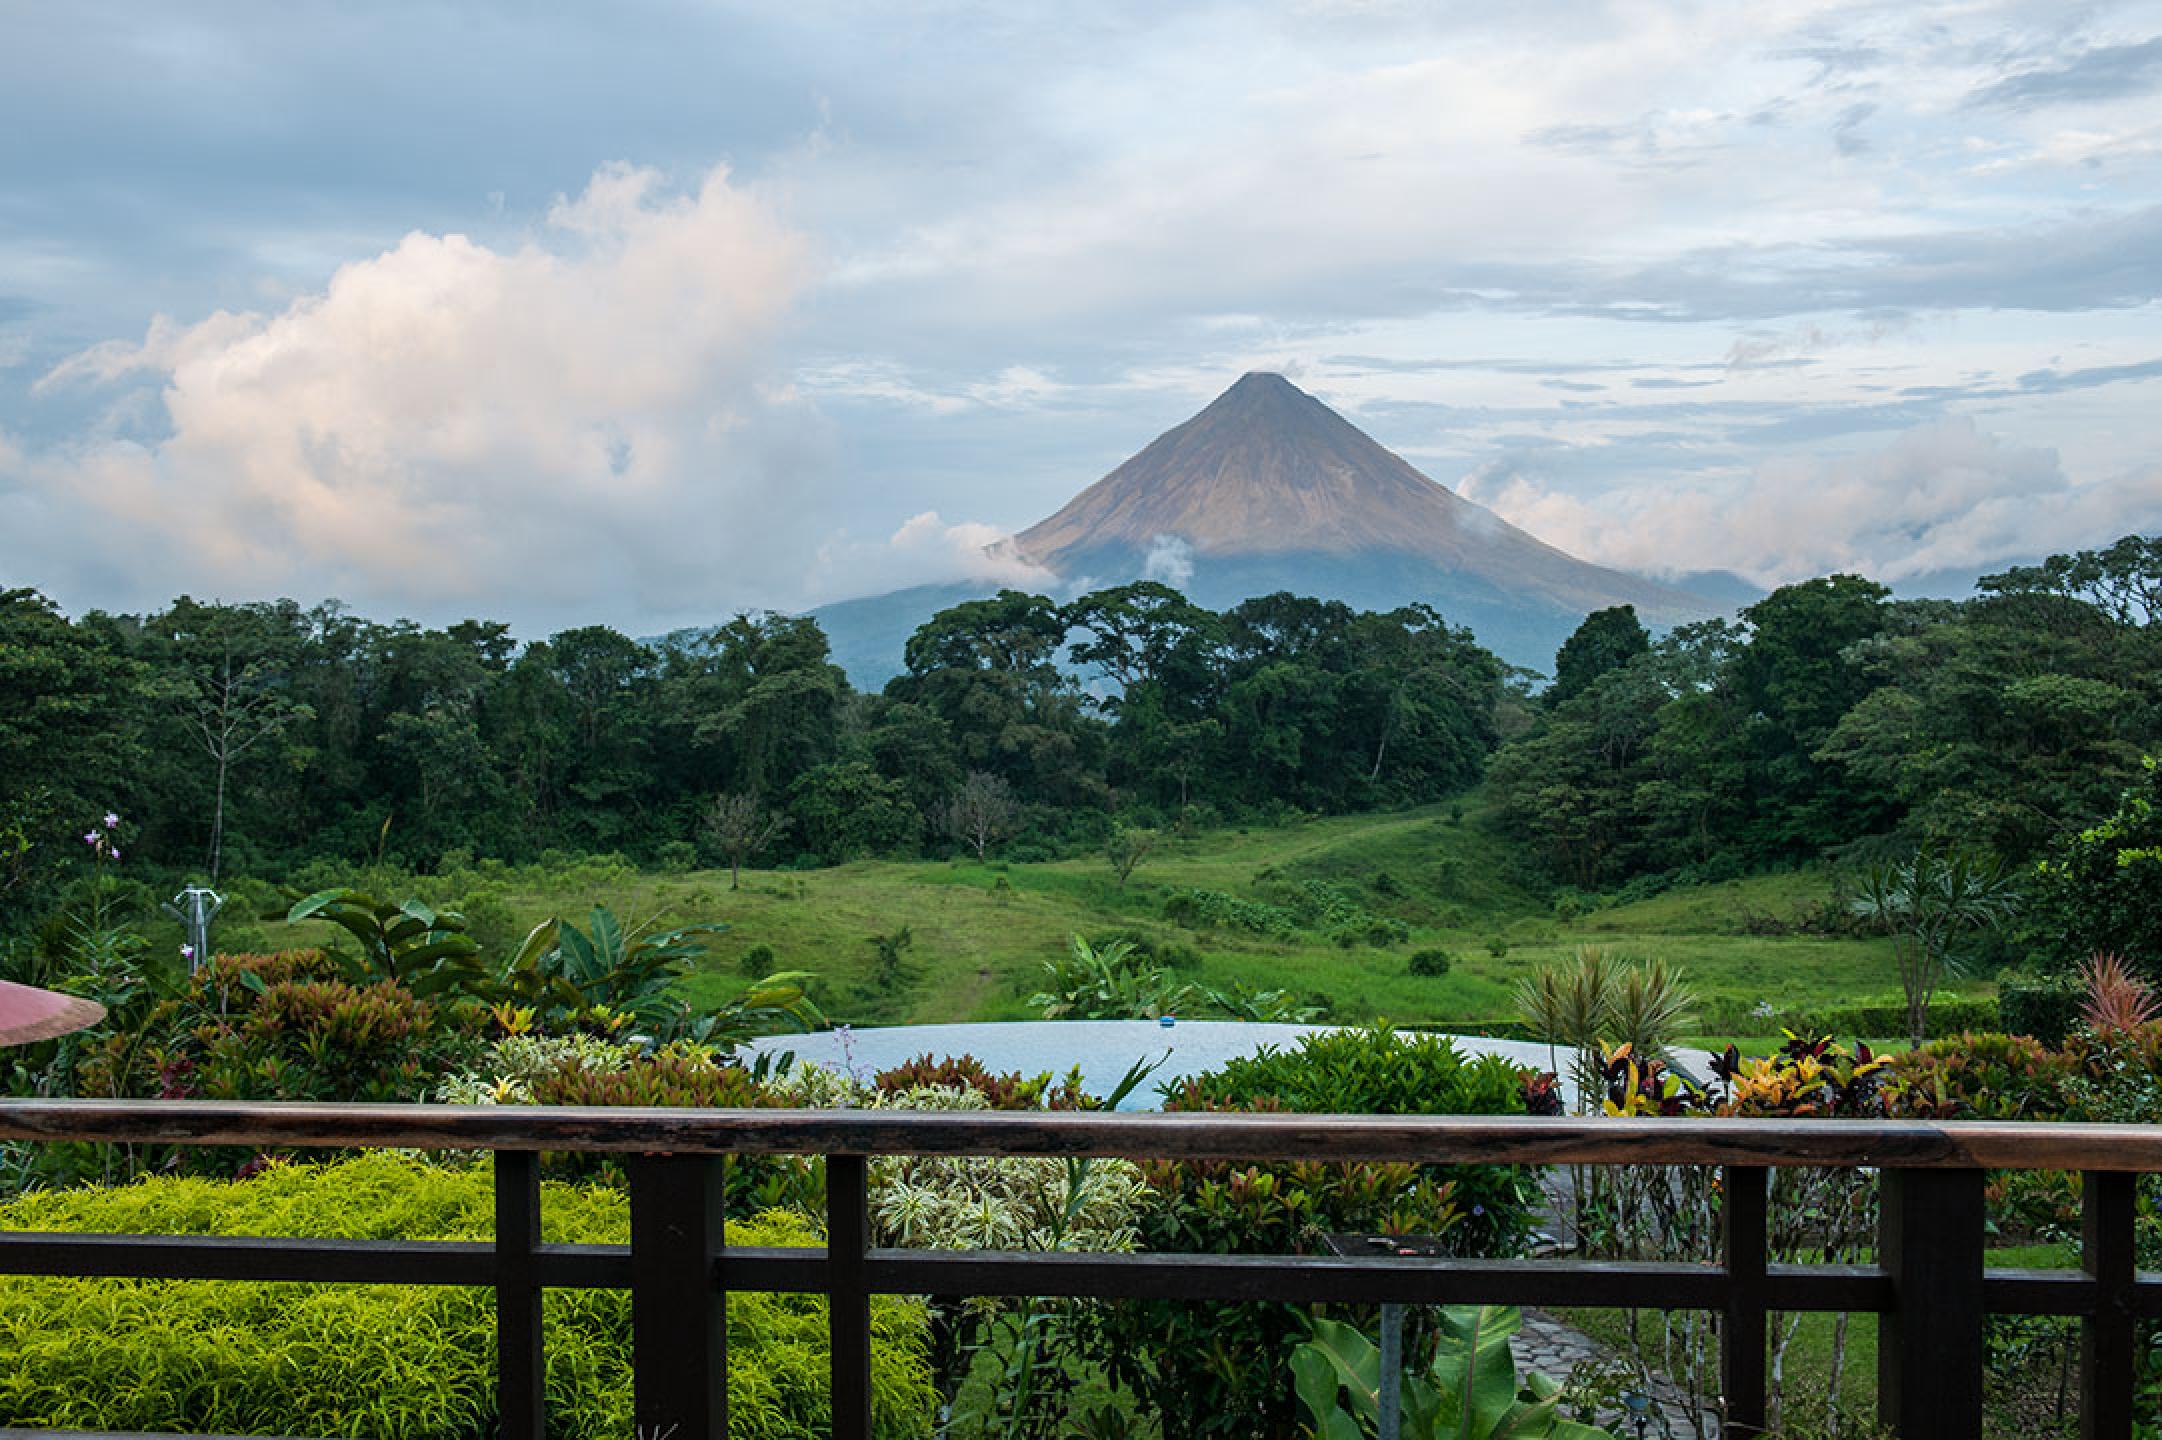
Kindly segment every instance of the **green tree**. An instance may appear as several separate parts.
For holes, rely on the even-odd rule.
[[[40,837],[60,832],[72,834],[79,820],[118,806],[134,787],[128,782],[147,758],[142,744],[141,713],[153,676],[93,629],[72,625],[45,597],[29,589],[0,590],[0,694],[8,698],[0,706],[0,822],[22,829],[21,843],[34,850],[49,843]]]
[[[843,761],[817,767],[798,778],[790,790],[789,810],[802,842],[828,863],[841,863],[865,854],[884,853],[914,845],[921,829],[921,815],[910,803],[905,788],[861,761]]]
[[[1112,869],[1119,887],[1123,889],[1132,874],[1156,848],[1160,838],[1158,831],[1147,828],[1122,826],[1115,831],[1105,847],[1105,856]]]
[[[1761,799],[1745,842],[1757,859],[1814,857],[1826,847],[1881,830],[1896,813],[1894,802],[1820,753],[1837,724],[1877,683],[1855,648],[1885,630],[1889,592],[1882,585],[1853,575],[1835,575],[1783,587],[1742,612],[1750,627],[1750,640],[1734,657],[1730,678],[1739,706],[1748,717],[1752,752],[1749,783]]]
[[[2095,953],[2111,953],[2127,958],[2151,978],[2162,977],[2162,768],[2152,757],[2143,761],[2134,782],[2123,791],[2114,812],[2099,822],[2061,837],[2033,870],[2031,902],[2021,917],[2021,939],[2046,967],[2064,974]]]
[[[1905,860],[1880,863],[1863,871],[1851,906],[1856,914],[1891,931],[1905,998],[1910,1039],[1917,1048],[1926,1040],[1928,1004],[1944,978],[1961,966],[1957,947],[1966,935],[2002,927],[2016,912],[2020,901],[2015,879],[1994,857],[1926,849]]]
[[[1592,612],[1564,642],[1556,654],[1554,679],[1545,696],[1549,704],[1559,705],[1583,692],[1596,679],[1650,652],[1650,636],[1640,622],[1633,605],[1626,604]]]
[[[908,671],[887,684],[888,698],[919,706],[945,723],[960,767],[1000,775],[1028,800],[1069,804],[1097,798],[1103,726],[1085,716],[1079,692],[1057,665],[1067,628],[1062,609],[1045,597],[1008,590],[991,599],[967,602],[936,614],[910,637],[905,650]]]
[[[2137,770],[2142,735],[2152,732],[2154,704],[2150,696],[2115,682],[2125,631],[2053,624],[2049,609],[2022,599],[1991,597],[1961,605],[1927,602],[1893,608],[1886,633],[1858,648],[1857,655],[1879,685],[1844,713],[1817,753],[1877,792],[1896,798],[1904,812],[1903,827],[1927,840],[1983,844],[2010,856],[2034,855],[2056,834],[2097,820]]]

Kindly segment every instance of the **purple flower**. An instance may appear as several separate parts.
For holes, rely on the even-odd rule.
[[[108,850],[109,858],[116,862],[121,859],[121,853],[117,847],[113,847]]]
[[[182,958],[189,961],[193,961],[196,954],[195,947],[191,944],[183,944],[179,947]]]
[[[108,812],[103,817],[104,827],[108,830],[116,829],[121,819],[116,813]]]
[[[84,834],[82,838],[87,845],[94,849],[100,848],[104,837],[98,832],[94,830]]]

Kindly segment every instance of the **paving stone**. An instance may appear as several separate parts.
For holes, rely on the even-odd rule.
[[[1565,1381],[1578,1366],[1623,1360],[1617,1352],[1546,1312],[1525,1308],[1520,1329],[1511,1346],[1520,1370],[1536,1370],[1557,1381]],[[1693,1418],[1685,1392],[1662,1377],[1654,1376],[1650,1391],[1654,1403],[1641,1433],[1648,1440],[1716,1440],[1720,1430],[1715,1415],[1705,1414]],[[1636,1440],[1638,1430],[1634,1421],[1618,1408],[1600,1413],[1596,1421],[1623,1440]]]

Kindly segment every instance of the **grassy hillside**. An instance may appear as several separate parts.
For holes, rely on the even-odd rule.
[[[1802,872],[1671,892],[1645,901],[1565,918],[1547,903],[1505,842],[1447,806],[1425,809],[1166,839],[1122,889],[1100,858],[1033,864],[865,861],[830,870],[747,873],[733,892],[726,871],[661,875],[590,862],[552,869],[486,870],[472,911],[489,929],[508,937],[550,913],[578,914],[597,901],[628,917],[728,922],[707,971],[687,982],[693,997],[716,998],[742,985],[743,952],[762,944],[774,951],[773,967],[815,971],[828,1014],[856,1024],[1023,1018],[1043,962],[1073,935],[1129,931],[1191,951],[1191,978],[1219,987],[1234,982],[1328,996],[1343,1020],[1379,1016],[1407,1023],[1510,1019],[1512,988],[1529,970],[1589,944],[1681,965],[1720,1029],[1776,1030],[1776,1024],[1738,1021],[1761,1001],[1784,1011],[1896,991],[1889,942],[1775,933],[1828,893],[1824,877]],[[1317,924],[1279,935],[1176,925],[1164,918],[1165,899],[1189,887],[1271,905],[1313,894],[1410,926],[1405,942],[1341,946]],[[878,986],[869,936],[906,928],[914,935],[900,983]],[[1454,963],[1445,978],[1412,977],[1406,969],[1411,952],[1444,948]],[[436,898],[455,904],[466,878]]]

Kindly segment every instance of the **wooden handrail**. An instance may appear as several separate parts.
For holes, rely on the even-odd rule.
[[[2162,1279],[2133,1270],[2135,1174],[2162,1171],[2162,1126],[1972,1122],[1287,1115],[1283,1114],[655,1109],[0,1099],[0,1139],[297,1148],[406,1148],[495,1151],[496,1220],[493,1244],[0,1233],[0,1274],[490,1286],[496,1292],[501,1433],[509,1440],[546,1436],[541,1291],[556,1287],[628,1287],[632,1296],[636,1420],[643,1432],[702,1440],[726,1435],[724,1295],[731,1290],[797,1291],[827,1296],[836,1440],[870,1440],[870,1297],[881,1294],[1437,1304],[1461,1301],[1699,1309],[1718,1316],[1725,1434],[1759,1435],[1766,1415],[1765,1325],[1771,1311],[1863,1311],[1879,1316],[1879,1416],[1908,1440],[1979,1435],[1985,1314],[2056,1315],[2081,1323],[2081,1436],[2130,1440],[2137,1322],[2162,1316]],[[1712,1166],[1722,1169],[1721,1264],[1311,1256],[1020,1253],[881,1249],[870,1245],[866,1157],[903,1154],[1204,1160]],[[1770,1265],[1765,1171],[1794,1165],[1882,1171],[1878,1265]],[[2086,1177],[2080,1271],[1985,1271],[1983,1185],[1988,1169],[2078,1170]],[[729,1248],[719,1225],[723,1155],[794,1154],[825,1157],[828,1244],[822,1251]],[[542,1244],[538,1151],[624,1154],[630,1185],[630,1246]]]
[[[1448,1164],[1636,1164],[2162,1172],[2162,1126],[2112,1124],[1683,1118],[1663,1119],[1330,1115],[1199,1112],[1150,1113],[566,1107],[0,1099],[0,1139],[305,1148],[378,1147],[607,1153],[1034,1156],[1277,1162],[1311,1160]]]

